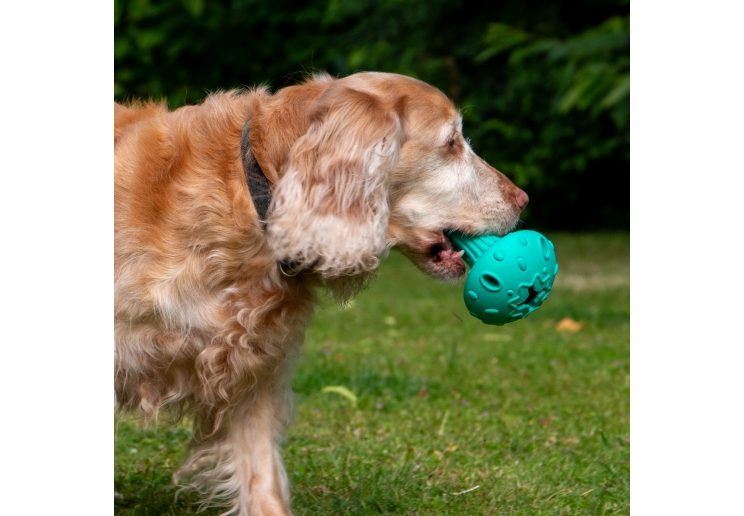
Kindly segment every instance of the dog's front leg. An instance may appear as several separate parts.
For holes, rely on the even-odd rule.
[[[286,421],[285,417],[287,392],[282,392],[289,387],[283,384],[260,388],[253,393],[248,394],[244,406],[234,414],[234,420],[229,423],[233,434],[231,439],[235,448],[242,457],[245,479],[237,497],[237,506],[241,507],[238,513],[253,516],[269,516],[290,515],[288,481],[280,453],[279,443]]]
[[[290,391],[287,382],[282,378],[274,382],[260,382],[252,388],[241,393],[222,416],[218,431],[210,434],[204,431],[214,424],[216,414],[209,412],[197,412],[195,423],[195,441],[196,452],[183,466],[176,477],[189,476],[188,486],[199,491],[205,497],[204,505],[230,507],[227,513],[239,516],[291,516],[288,480],[281,458],[279,445],[287,417]]]

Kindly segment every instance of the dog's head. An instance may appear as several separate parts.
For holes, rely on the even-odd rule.
[[[464,264],[444,232],[453,228],[468,234],[505,234],[514,228],[528,196],[507,178],[476,155],[463,136],[461,114],[439,90],[419,81],[399,75],[379,73],[360,73],[336,81],[326,76],[276,93],[271,112],[259,112],[256,134],[251,139],[259,148],[256,157],[269,174],[277,177],[268,218],[267,233],[269,244],[276,259],[312,269],[329,279],[373,271],[387,250],[396,246],[426,273],[441,279],[454,279],[465,273]],[[272,126],[279,141],[266,145],[272,138]],[[293,126],[282,131],[277,128],[285,123]]]

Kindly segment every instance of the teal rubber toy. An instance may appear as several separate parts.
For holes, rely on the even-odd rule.
[[[559,269],[553,243],[540,233],[528,229],[508,234],[501,238],[493,235],[472,237],[458,232],[447,233],[456,249],[464,251],[463,259],[470,268],[464,287],[464,300],[470,314],[487,324],[500,326],[524,318],[541,306],[548,297]]]

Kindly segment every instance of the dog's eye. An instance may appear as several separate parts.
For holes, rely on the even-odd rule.
[[[454,138],[450,138],[448,141],[448,144],[450,148],[454,148],[456,143],[455,139]]]

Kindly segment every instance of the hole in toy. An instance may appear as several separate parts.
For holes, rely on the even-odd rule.
[[[485,288],[491,291],[496,292],[500,291],[503,288],[498,278],[488,273],[484,273],[481,277],[481,282]]]
[[[545,238],[541,236],[540,241],[543,259],[547,260],[550,258],[551,250],[549,246],[548,242]]]
[[[529,287],[528,288],[528,294],[527,298],[519,305],[530,305],[536,298],[538,294],[538,291],[536,290],[531,286]]]

